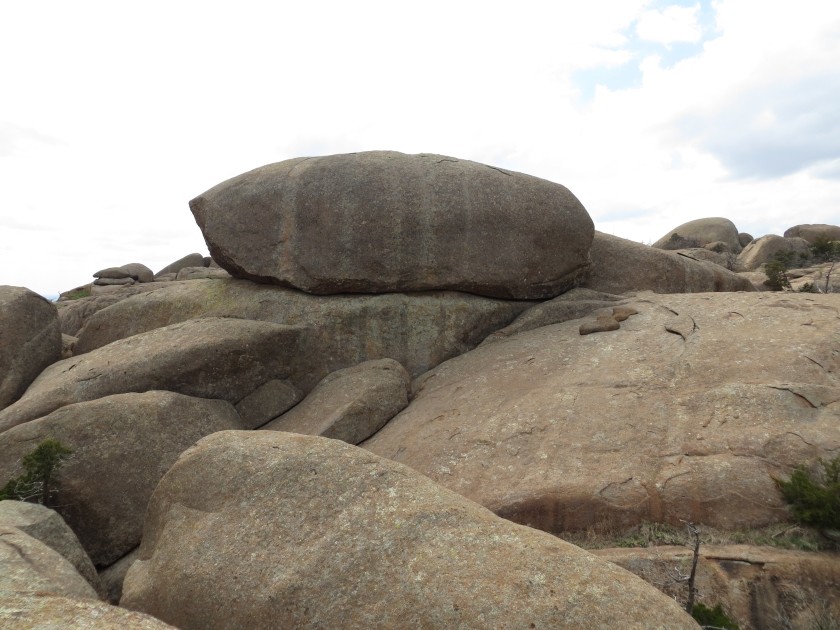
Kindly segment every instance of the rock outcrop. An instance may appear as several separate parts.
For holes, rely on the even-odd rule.
[[[263,429],[313,435],[342,440],[355,445],[374,434],[408,404],[409,375],[400,364],[392,359],[383,359],[361,363],[356,366],[337,371],[324,378],[302,402],[280,417],[267,424]]]
[[[231,317],[305,326],[307,330],[300,343],[300,352],[291,368],[295,385],[308,392],[328,373],[373,359],[392,358],[402,364],[414,377],[445,361],[474,347],[489,334],[506,325],[534,303],[497,300],[455,292],[439,292],[408,294],[313,296],[299,291],[257,284],[244,280],[196,280],[160,286],[158,290],[122,300],[89,316],[75,349],[77,355],[127,337],[197,317]]]
[[[739,233],[732,220],[720,217],[713,217],[699,219],[687,222],[670,231],[653,244],[653,248],[664,249],[681,249],[685,247],[703,247],[709,243],[724,242],[731,252],[738,253],[741,249]]]
[[[415,468],[435,481],[515,521],[557,533],[608,523],[619,529],[645,521],[678,523],[683,519],[727,529],[758,526],[789,518],[773,477],[786,476],[794,466],[840,449],[840,296],[766,293],[658,295],[646,292],[623,304],[639,311],[614,331],[581,336],[578,329],[583,320],[572,320],[499,339],[442,364],[414,381],[411,404],[362,446]]]
[[[775,235],[766,235],[755,240],[745,247],[738,257],[739,268],[745,271],[752,271],[757,269],[762,265],[772,260],[779,253],[785,254],[789,252],[794,258],[807,259],[811,256],[808,242],[804,238],[794,237],[782,237]]]
[[[840,241],[840,226],[827,224],[802,224],[790,228],[784,232],[784,237],[797,237],[802,238],[810,244],[814,243],[821,239],[826,239],[830,241]]]
[[[110,565],[139,544],[146,505],[157,483],[182,452],[202,437],[217,431],[242,428],[238,415],[230,403],[220,400],[206,400],[168,392],[156,391],[143,393],[126,393],[63,407],[44,417],[28,422],[0,434],[0,479],[7,479],[20,474],[16,464],[45,438],[56,439],[73,452],[56,473],[52,483],[60,499],[56,509],[75,532],[95,565]]]
[[[62,340],[56,307],[41,296],[23,287],[0,286],[0,409],[6,407],[19,398],[41,371],[49,365],[60,359],[62,350]]]
[[[456,628],[460,627],[639,628],[696,628],[694,623],[677,604],[635,576],[547,534],[510,523],[404,467],[339,441],[278,432],[220,432],[203,440],[182,455],[158,486],[150,503],[140,555],[126,576],[121,605],[155,616],[182,629],[282,627],[309,628]]]
[[[736,291],[755,291],[752,283],[717,264],[691,258],[676,252],[666,251],[596,231],[590,254],[592,264],[581,286],[599,291],[616,294],[630,291],[651,290],[657,293],[682,293]]]
[[[523,174],[455,158],[430,154],[407,155],[387,150],[340,155],[294,159],[265,166],[227,180],[192,200],[189,204],[214,259],[234,276],[292,287],[318,294],[453,290],[498,298],[523,299],[551,298],[575,286],[578,277],[586,268],[594,228],[589,215],[574,195],[563,186]]]
[[[92,400],[119,393],[165,390],[203,398],[216,398],[235,403],[267,381],[286,378],[298,356],[297,346],[302,328],[263,322],[225,318],[204,318],[186,321],[112,343],[95,351],[55,363],[41,373],[20,400],[0,412],[0,432],[48,414],[62,406]]]

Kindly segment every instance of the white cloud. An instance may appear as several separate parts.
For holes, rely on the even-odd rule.
[[[689,7],[685,7],[677,5],[671,5],[662,10],[655,9],[646,11],[640,16],[636,25],[636,33],[641,39],[668,45],[677,42],[684,42],[697,43],[702,37],[702,28],[699,21],[700,4]]]
[[[72,3],[5,3],[0,9],[0,56],[17,61],[0,69],[5,96],[0,102],[0,284],[22,284],[50,294],[84,283],[101,267],[137,260],[156,270],[191,251],[207,252],[187,206],[189,199],[224,179],[263,164],[297,156],[375,149],[444,153],[519,170],[565,184],[584,202],[599,229],[650,242],[684,221],[703,216],[729,216],[742,229],[760,234],[801,222],[840,223],[836,136],[832,104],[838,102],[836,70],[840,65],[840,6],[809,0],[795,6],[746,0],[716,1],[714,40],[689,39],[710,6],[666,7],[657,13],[682,25],[641,44],[632,29],[650,29],[650,0],[606,0],[584,3],[423,2],[319,1],[292,4],[244,0],[238,3],[150,1],[139,5],[81,1]],[[590,100],[581,100],[580,72],[606,69],[638,74],[631,86],[597,88]],[[669,62],[667,46],[693,41],[692,56]]]

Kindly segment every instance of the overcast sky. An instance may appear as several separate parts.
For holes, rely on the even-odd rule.
[[[679,2],[665,0],[445,1],[274,1],[0,2],[0,282],[52,295],[90,281],[92,273],[105,267],[140,261],[156,271],[184,254],[208,251],[187,205],[190,199],[223,180],[261,165],[294,157],[379,149],[440,153],[524,172],[563,184],[577,195],[601,231],[649,243],[686,220],[723,215],[756,237],[802,223],[840,223],[840,2],[829,0],[734,0]]]

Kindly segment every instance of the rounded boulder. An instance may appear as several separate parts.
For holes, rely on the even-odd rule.
[[[313,294],[372,293],[450,289],[494,297],[520,299],[551,298],[573,287],[589,263],[588,254],[594,231],[592,220],[578,199],[566,187],[535,177],[456,158],[430,154],[408,155],[387,150],[340,155],[293,159],[255,169],[219,184],[191,201],[190,206],[215,261],[236,277],[294,287]]]

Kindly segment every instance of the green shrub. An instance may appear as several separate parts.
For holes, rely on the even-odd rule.
[[[53,476],[64,460],[73,452],[54,439],[46,439],[39,444],[37,448],[22,459],[24,473],[18,477],[9,480],[0,491],[0,500],[7,500],[34,501],[45,505],[50,501],[52,491],[50,485]]]
[[[701,627],[722,628],[726,630],[739,630],[738,624],[728,617],[719,603],[714,608],[710,608],[701,603],[693,605],[691,614]]]
[[[805,466],[800,466],[794,470],[788,481],[777,481],[785,499],[791,506],[792,513],[798,522],[823,530],[830,529],[840,529],[840,454],[829,461],[819,460],[820,469],[815,473]]]
[[[830,240],[827,234],[823,233],[811,244],[810,249],[813,257],[818,260],[823,261],[829,261],[836,257],[840,256],[840,242]]]
[[[798,291],[804,293],[814,293],[816,292],[814,284],[811,282],[807,282],[799,287]]]
[[[65,298],[67,300],[73,300],[80,299],[86,297],[90,297],[91,293],[90,289],[82,287],[82,288],[75,289],[66,293]]]
[[[786,273],[787,266],[782,260],[774,259],[765,264],[765,273],[767,277],[764,284],[774,291],[781,291],[785,289],[791,289],[790,281]]]

